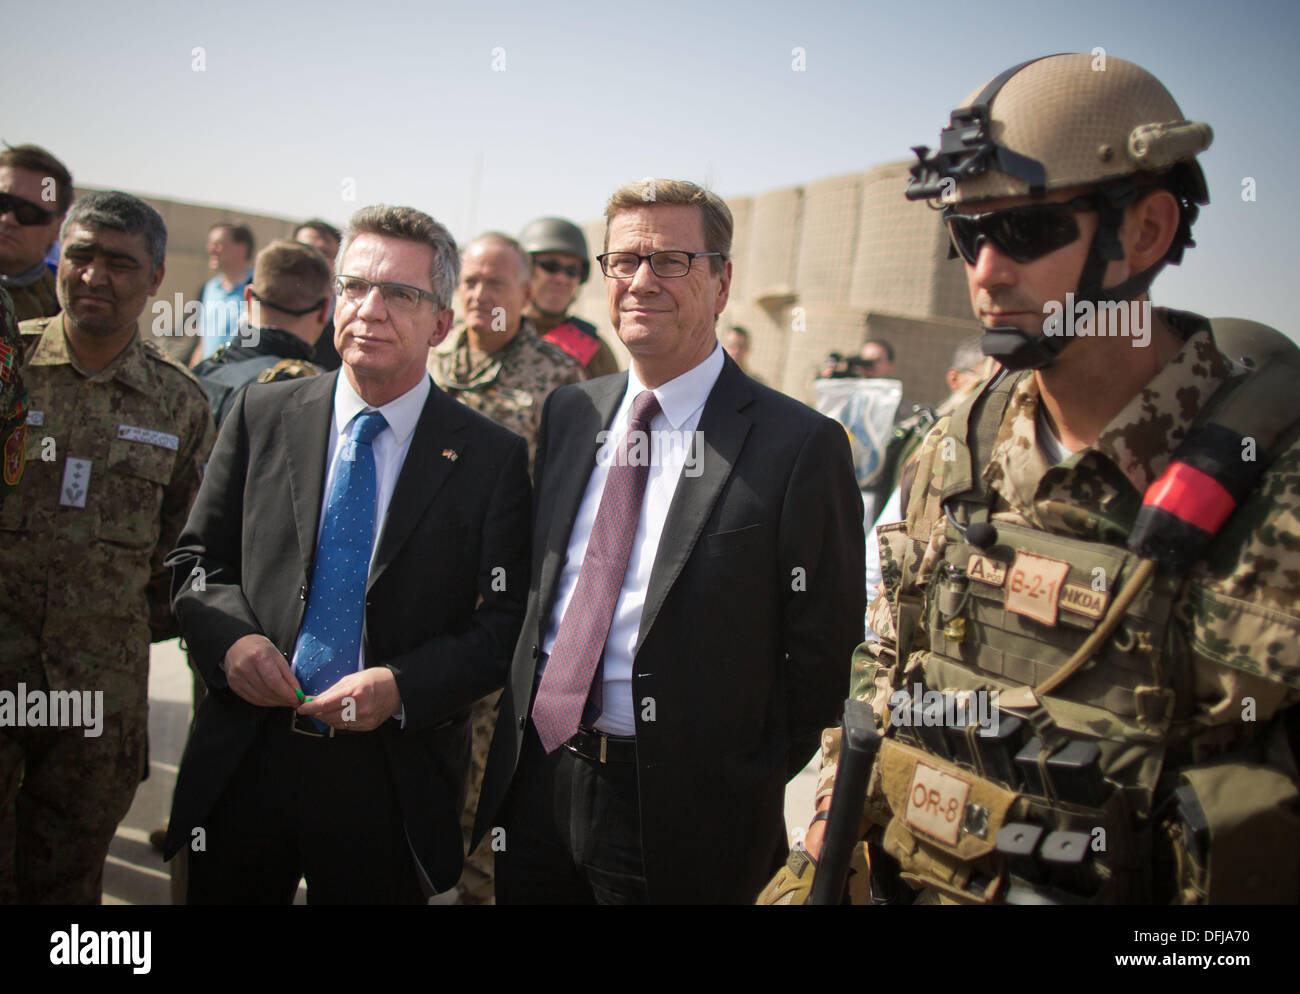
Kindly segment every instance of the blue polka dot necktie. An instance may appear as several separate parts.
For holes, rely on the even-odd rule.
[[[296,674],[306,695],[314,697],[357,669],[364,617],[364,604],[374,530],[377,486],[373,440],[388,424],[378,411],[364,411],[353,420],[351,436],[339,442],[342,447],[324,515],[306,611],[295,652]]]
[[[576,734],[607,640],[617,602],[625,580],[649,472],[649,459],[629,454],[636,449],[648,456],[648,428],[661,407],[652,391],[642,391],[634,401],[628,430],[609,470],[575,589],[563,616],[535,698],[532,715],[541,743],[548,754]]]

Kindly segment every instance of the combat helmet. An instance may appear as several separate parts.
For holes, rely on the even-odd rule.
[[[1204,175],[1195,157],[1213,141],[1210,125],[1186,120],[1174,99],[1155,76],[1131,62],[1099,53],[1051,55],[1010,67],[973,93],[952,113],[937,150],[918,145],[906,195],[909,199],[937,201],[949,218],[961,206],[999,198],[1044,195],[1057,190],[1085,187],[1099,218],[1097,227],[1074,298],[1094,302],[1133,300],[1144,294],[1165,262],[1180,263],[1184,249],[1194,244],[1190,232],[1201,205],[1209,202]],[[1180,225],[1164,258],[1114,287],[1101,286],[1107,262],[1124,258],[1118,234],[1124,208],[1150,189],[1168,189],[1180,206]],[[983,350],[1014,370],[1050,366],[1070,338],[1032,336],[1014,327],[985,328]]]
[[[578,258],[582,265],[581,282],[585,283],[590,276],[590,258],[586,240],[580,228],[566,220],[553,217],[544,217],[529,223],[520,233],[519,242],[530,255],[540,253],[563,253]]]

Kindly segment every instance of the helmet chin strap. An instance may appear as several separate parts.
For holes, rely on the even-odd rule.
[[[1095,197],[1099,220],[1074,298],[1076,304],[1091,300],[1095,314],[1100,303],[1134,301],[1147,291],[1164,264],[1162,260],[1112,287],[1102,287],[1102,280],[1108,262],[1125,258],[1118,233],[1125,206],[1138,192],[1130,183],[1122,183],[1100,191]],[[1008,371],[1049,368],[1073,339],[1068,335],[1030,334],[1017,327],[982,325],[981,348],[985,355],[995,357]]]

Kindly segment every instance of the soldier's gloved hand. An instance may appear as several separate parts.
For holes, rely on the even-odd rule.
[[[786,864],[772,879],[759,895],[755,903],[760,906],[785,905],[802,905],[808,902],[817,865],[816,861],[800,841],[791,850]]]

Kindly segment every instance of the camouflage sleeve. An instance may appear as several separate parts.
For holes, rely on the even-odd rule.
[[[1190,647],[1196,664],[1197,696],[1213,724],[1240,720],[1244,701],[1254,705],[1253,720],[1265,721],[1282,709],[1300,702],[1300,538],[1300,441],[1293,441],[1269,466],[1254,489],[1224,526],[1206,558],[1195,567],[1178,610],[1187,618]]]
[[[208,403],[200,388],[188,379],[178,388],[184,391],[184,402],[180,404],[179,449],[172,478],[164,491],[159,539],[151,560],[151,575],[147,590],[150,618],[151,640],[157,642],[176,637],[180,634],[179,624],[171,609],[171,575],[163,560],[175,546],[184,526],[201,481],[203,469],[215,441],[216,430]]]

